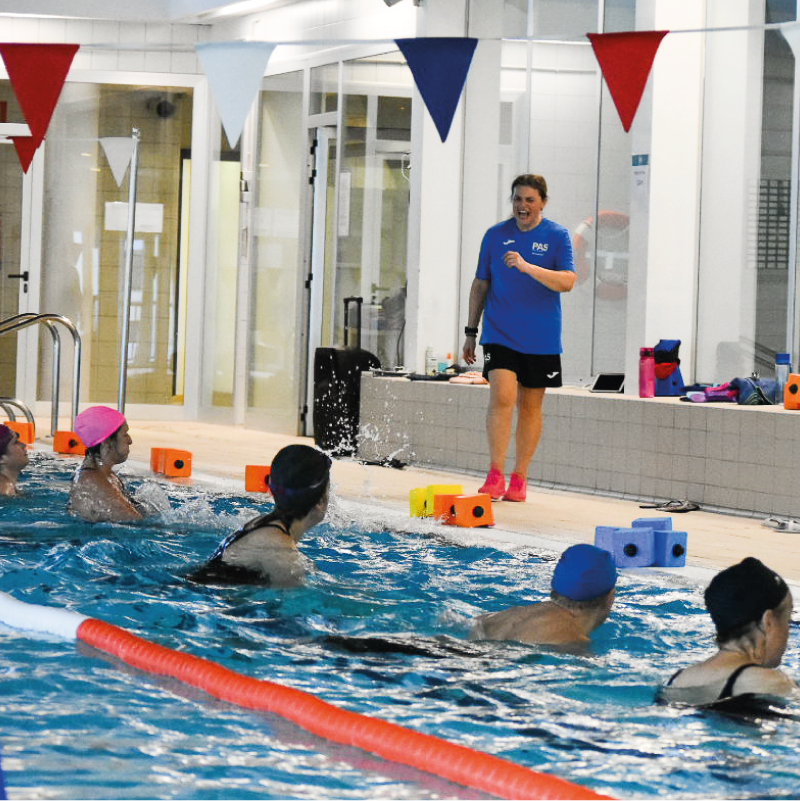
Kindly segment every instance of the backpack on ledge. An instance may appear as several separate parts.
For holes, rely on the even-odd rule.
[[[678,355],[680,340],[667,340],[661,339],[654,348],[655,368],[655,396],[680,396],[683,392],[684,385],[679,367],[680,361]]]

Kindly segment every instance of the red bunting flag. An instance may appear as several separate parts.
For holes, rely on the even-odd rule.
[[[590,40],[610,93],[617,109],[625,132],[629,131],[640,102],[657,50],[663,38],[670,31],[643,31],[601,34],[586,34]]]
[[[0,55],[5,65],[13,89],[31,132],[30,137],[12,137],[24,172],[28,169],[36,150],[43,140],[75,54],[80,46],[76,44],[18,44],[0,43]]]

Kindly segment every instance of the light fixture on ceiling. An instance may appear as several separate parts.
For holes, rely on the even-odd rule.
[[[385,4],[390,7],[395,5],[402,0],[384,0]],[[421,4],[422,0],[413,0],[413,5],[418,6]]]
[[[275,4],[278,0],[240,0],[237,2],[230,3],[208,11],[197,14],[198,18],[206,20],[237,16],[241,16],[260,12]]]

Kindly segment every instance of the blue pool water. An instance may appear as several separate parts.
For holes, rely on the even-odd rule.
[[[329,521],[309,534],[300,547],[318,566],[304,587],[291,590],[198,587],[181,580],[182,573],[205,558],[225,534],[265,507],[261,498],[132,480],[132,485],[158,503],[163,513],[141,525],[83,524],[64,512],[72,461],[37,454],[24,480],[25,497],[0,504],[0,590],[32,603],[63,606],[117,624],[160,644],[210,659],[242,673],[308,691],[330,702],[472,747],[622,798],[797,798],[800,793],[800,723],[792,719],[749,721],[653,704],[654,688],[676,668],[709,653],[713,633],[695,587],[667,582],[662,575],[622,575],[613,617],[597,632],[592,652],[572,656],[518,644],[467,641],[468,622],[479,613],[545,598],[554,555],[534,548],[484,545],[474,536],[364,506],[334,501]],[[131,669],[86,647],[0,629],[0,745],[9,798],[237,798],[477,798],[477,792],[318,738],[276,717],[239,709],[179,684]],[[794,629],[784,665],[797,676],[799,655]],[[466,545],[449,538],[469,535]]]

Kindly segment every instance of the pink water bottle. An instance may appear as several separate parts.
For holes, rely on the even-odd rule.
[[[655,394],[655,371],[654,348],[640,348],[639,378],[639,396],[642,398],[652,398]]]

